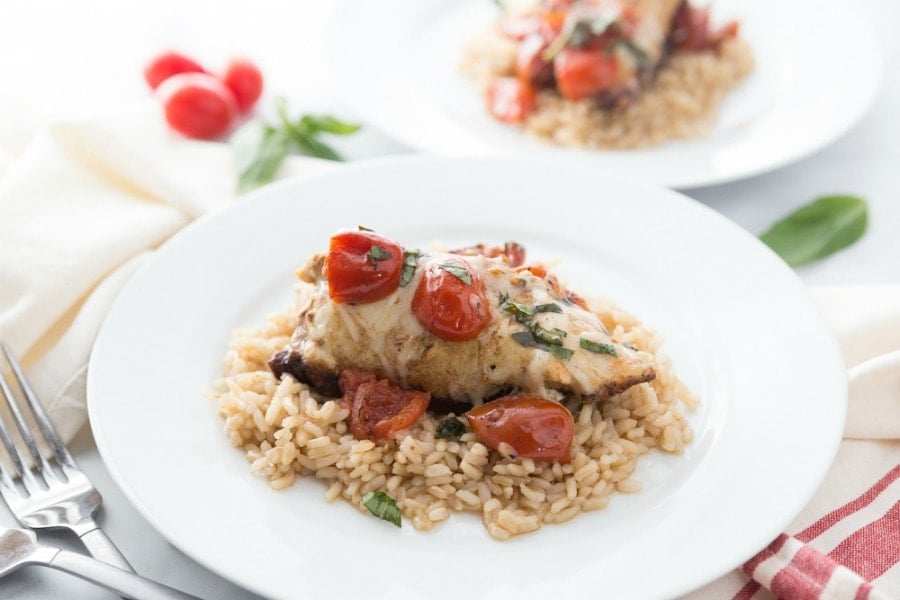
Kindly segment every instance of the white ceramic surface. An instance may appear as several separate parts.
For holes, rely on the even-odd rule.
[[[751,43],[756,60],[755,71],[724,99],[715,129],[706,138],[669,142],[658,147],[627,151],[580,150],[551,146],[490,118],[474,85],[458,71],[464,47],[473,37],[487,30],[498,11],[490,0],[386,0],[379,2],[339,1],[333,7],[326,43],[335,83],[343,99],[368,120],[413,147],[442,154],[529,157],[580,164],[611,174],[637,177],[670,187],[687,188],[729,181],[765,172],[799,159],[832,142],[861,118],[877,92],[883,62],[873,33],[853,4],[844,0],[753,1],[719,0],[712,3],[714,19],[740,19],[742,35]]]
[[[720,215],[675,193],[628,181],[600,177],[589,169],[525,162],[466,159],[412,158],[359,162],[330,175],[273,185],[224,213],[198,221],[166,243],[127,286],[111,310],[97,340],[88,373],[89,410],[97,445],[113,478],[146,519],[181,551],[218,573],[263,595],[280,598],[497,598],[573,597],[591,592],[618,598],[669,597],[702,585],[748,558],[775,537],[806,503],[825,474],[839,442],[846,401],[844,371],[838,350],[796,275],[749,234]],[[608,296],[662,332],[678,373],[703,399],[703,407],[689,418],[698,437],[683,456],[648,455],[637,474],[647,487],[640,495],[617,495],[607,509],[503,544],[490,539],[473,515],[456,515],[431,533],[418,533],[407,523],[400,531],[341,503],[325,504],[322,483],[308,479],[279,494],[248,472],[244,458],[227,442],[212,402],[203,397],[203,389],[218,375],[231,328],[254,324],[289,301],[295,268],[338,228],[365,224],[412,247],[437,240],[453,243],[518,239],[535,258],[560,258],[560,274],[576,289]]]

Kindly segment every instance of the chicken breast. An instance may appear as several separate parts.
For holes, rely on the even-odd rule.
[[[475,339],[459,342],[446,341],[424,329],[411,310],[414,293],[429,263],[441,264],[459,254],[432,253],[420,257],[412,280],[381,300],[360,304],[335,303],[329,296],[328,280],[323,275],[324,255],[315,255],[298,273],[299,322],[288,347],[273,356],[270,365],[277,375],[287,372],[326,396],[340,396],[337,384],[339,373],[345,369],[361,370],[389,380],[406,389],[426,390],[435,398],[476,405],[493,397],[514,391],[559,398],[565,393],[600,399],[656,377],[651,357],[617,342],[583,300],[561,287],[553,276],[539,276],[527,269],[509,267],[505,259],[466,255],[465,261],[484,282],[491,320]]]

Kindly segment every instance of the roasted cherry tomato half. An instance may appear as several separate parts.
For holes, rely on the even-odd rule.
[[[386,380],[378,380],[373,374],[356,371],[346,370],[340,374],[338,386],[343,394],[342,405],[350,409],[350,425],[351,431],[356,439],[368,439],[381,444],[394,438],[396,433],[413,425],[427,410],[430,400],[429,392],[403,390]]]
[[[165,52],[152,60],[144,69],[144,76],[146,81],[151,88],[155,90],[159,85],[167,79],[177,74],[195,72],[202,73],[206,71],[201,65],[192,59],[182,54],[175,52]]]
[[[615,55],[608,55],[603,51],[593,49],[565,48],[554,58],[554,74],[559,92],[566,98],[570,100],[578,100],[590,97],[611,90],[618,80],[618,61]]]
[[[399,244],[375,233],[367,231],[349,231],[336,234],[331,239],[324,267],[324,275],[328,281],[330,298],[338,303],[363,303],[375,301],[386,297],[398,288],[404,259],[403,249]]]
[[[559,403],[535,395],[517,394],[496,399],[469,411],[465,415],[478,440],[487,446],[504,454],[565,464],[571,461],[570,448],[574,431],[574,421],[570,412]]]
[[[487,104],[489,113],[502,122],[513,123],[524,121],[536,107],[536,93],[534,88],[527,82],[514,77],[500,77],[491,81],[487,90]]]
[[[203,73],[181,73],[168,78],[157,88],[156,93],[164,108],[166,120],[171,127],[185,136],[198,139],[214,139],[226,133],[233,123],[237,112],[237,104],[231,91],[213,76]]]
[[[426,267],[413,297],[412,310],[416,318],[425,329],[437,336],[448,341],[458,342],[474,339],[490,322],[491,316],[484,285],[479,276],[473,272],[468,263],[461,259],[448,259],[443,264],[431,263]]]

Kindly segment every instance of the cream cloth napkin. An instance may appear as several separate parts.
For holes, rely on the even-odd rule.
[[[235,196],[235,174],[230,150],[222,144],[187,141],[168,132],[154,102],[114,114],[52,123],[28,138],[24,124],[0,124],[0,338],[26,359],[31,380],[65,439],[69,439],[86,421],[84,377],[91,344],[105,312],[121,286],[154,248],[196,218],[243,200]],[[817,495],[787,531],[792,534],[812,527],[837,508],[851,504],[900,463],[900,285],[890,286],[817,288],[812,292],[837,333],[851,376],[851,396],[845,438],[834,466]],[[771,597],[743,568],[691,594],[690,598]],[[876,540],[876,555],[888,555],[890,564],[868,579],[890,597],[900,597],[900,536],[885,547]],[[333,163],[292,157],[278,176],[310,174],[334,167]],[[828,553],[848,536],[829,529],[818,549]],[[900,485],[896,480],[879,493],[889,505],[897,503]]]
[[[223,144],[186,140],[168,131],[157,102],[150,100],[114,113],[54,122],[39,129],[27,143],[28,122],[0,122],[0,337],[27,365],[32,383],[66,441],[86,422],[84,379],[91,344],[109,303],[147,254],[194,219],[243,200],[236,197],[236,176],[231,149]],[[333,162],[290,156],[278,173],[279,177],[314,173],[335,167]],[[24,107],[2,112],[5,117],[27,113]]]

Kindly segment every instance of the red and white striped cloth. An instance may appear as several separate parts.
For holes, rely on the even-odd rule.
[[[778,597],[788,600],[900,600],[900,288],[883,286],[871,288],[822,288],[813,292],[837,332],[850,374],[850,400],[844,438],[834,464],[816,495],[786,531],[739,568],[691,594],[683,600],[731,599],[736,600],[764,600]],[[756,493],[778,493],[761,490]]]

